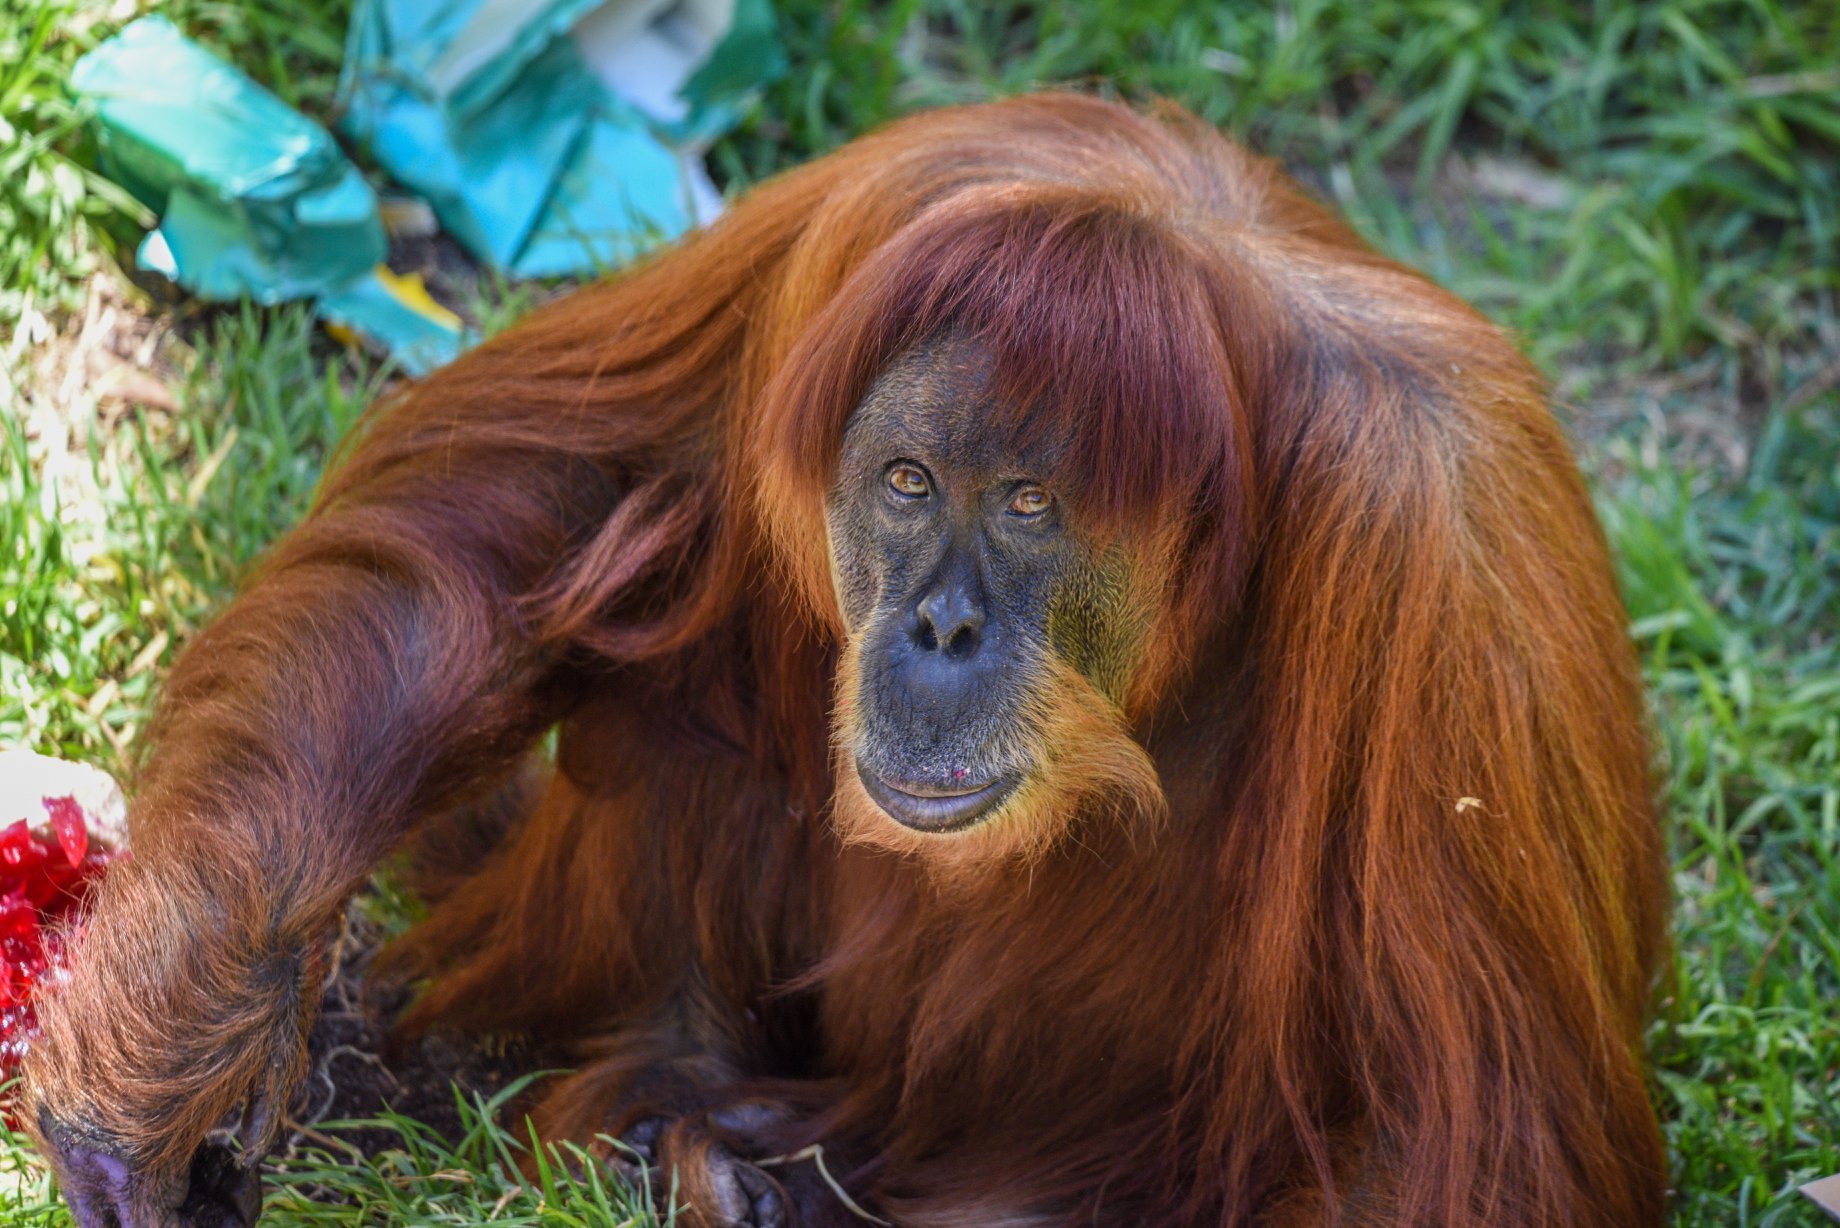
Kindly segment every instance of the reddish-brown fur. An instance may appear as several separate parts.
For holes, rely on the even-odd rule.
[[[586,1139],[663,1106],[680,1115],[664,1146],[697,1201],[715,1141],[761,1156],[817,1142],[859,1200],[902,1225],[1242,1224],[1651,1225],[1663,1214],[1665,1163],[1640,1069],[1641,1019],[1663,945],[1664,871],[1649,789],[1641,697],[1600,533],[1537,376],[1494,326],[1423,278],[1376,255],[1280,174],[1180,113],[1148,117],[1085,97],[1049,95],[913,117],[759,188],[718,225],[639,269],[550,306],[381,409],[326,485],[316,509],[173,671],[135,802],[136,857],[112,876],[30,1069],[39,1101],[160,1171],[252,1091],[281,1097],[296,1076],[316,957],[347,896],[420,819],[473,801],[519,770],[546,727],[562,722],[556,767],[533,810],[396,952],[401,969],[436,976],[411,1021],[538,1031],[578,1043],[584,1062],[537,1110],[548,1135]],[[1151,630],[1122,712],[1089,695],[1042,738],[1092,744],[1130,732],[1149,760],[1115,749],[1011,839],[887,838],[832,774],[830,722],[842,638],[821,509],[844,420],[875,374],[907,346],[949,327],[987,346],[1012,429],[1065,432],[1083,513],[1134,551]],[[1144,804],[1106,805],[1108,783]]]

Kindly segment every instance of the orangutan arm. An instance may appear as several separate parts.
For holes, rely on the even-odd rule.
[[[135,857],[109,876],[75,956],[71,982],[43,1012],[44,1032],[27,1063],[32,1117],[76,1207],[85,1196],[69,1179],[79,1161],[90,1166],[94,1213],[78,1212],[83,1225],[202,1224],[214,1216],[178,1212],[194,1147],[229,1110],[251,1099],[277,1113],[296,1078],[318,970],[315,955],[350,891],[422,813],[468,796],[502,773],[557,715],[591,658],[621,662],[667,653],[699,637],[719,614],[723,594],[704,556],[721,490],[719,422],[740,384],[749,321],[763,315],[770,274],[825,181],[790,175],[750,217],[720,224],[655,262],[551,304],[431,377],[384,411],[329,481],[312,518],[285,541],[242,598],[188,650],[169,683],[131,819]],[[259,1155],[261,1129],[245,1142]]]
[[[616,504],[617,476],[548,437],[547,424],[495,406],[491,419],[439,399],[436,383],[389,411],[330,482],[315,513],[280,545],[243,593],[184,653],[166,683],[131,812],[132,857],[110,873],[74,955],[70,982],[43,1010],[44,1034],[32,1049],[29,1076],[40,1129],[60,1136],[53,1153],[106,1154],[144,1190],[101,1192],[121,1206],[173,1207],[179,1178],[204,1134],[244,1101],[259,1111],[245,1144],[260,1153],[299,1075],[327,947],[348,896],[421,815],[464,799],[500,776],[556,717],[562,699],[555,649],[541,645],[525,626],[526,597],[550,579]]]

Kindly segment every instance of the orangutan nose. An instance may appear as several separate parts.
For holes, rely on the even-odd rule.
[[[986,618],[985,603],[973,569],[966,560],[948,559],[940,574],[923,594],[915,609],[913,628],[914,643],[925,653],[938,653],[951,660],[964,661],[975,655],[982,641]]]

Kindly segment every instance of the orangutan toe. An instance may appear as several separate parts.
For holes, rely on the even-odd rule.
[[[785,1228],[788,1221],[783,1193],[777,1182],[759,1167],[736,1156],[725,1148],[718,1145],[711,1148],[707,1156],[705,1180],[712,1205],[701,1209],[712,1228]]]
[[[670,1125],[671,1119],[662,1115],[643,1118],[629,1126],[620,1136],[621,1150],[629,1153],[650,1167],[655,1167],[660,1142],[666,1129]]]
[[[633,1122],[620,1134],[617,1145],[604,1154],[609,1169],[638,1188],[650,1188],[661,1210],[673,1198],[686,1212],[679,1222],[703,1228],[786,1228],[790,1221],[785,1194],[773,1177],[723,1144],[709,1139],[700,1120],[653,1116]]]

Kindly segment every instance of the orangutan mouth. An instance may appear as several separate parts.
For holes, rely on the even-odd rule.
[[[946,790],[923,785],[906,783],[896,786],[864,767],[859,761],[856,769],[864,788],[874,802],[893,819],[905,826],[923,832],[941,834],[967,829],[994,810],[1012,791],[1016,783],[1014,776],[999,777],[980,786],[965,790]]]

